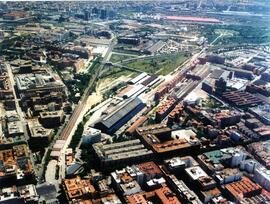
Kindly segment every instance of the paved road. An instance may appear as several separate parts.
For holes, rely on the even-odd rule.
[[[57,184],[57,180],[55,178],[56,168],[57,164],[57,160],[52,160],[48,163],[47,170],[45,176],[45,180],[47,183],[56,184]]]
[[[5,64],[8,72],[9,77],[12,87],[14,98],[15,102],[16,110],[19,116],[19,118],[23,126],[24,135],[26,140],[29,140],[29,136],[27,130],[27,126],[26,128],[27,124],[26,123],[24,114],[19,104],[19,98],[18,100],[15,88],[15,83],[16,85],[14,78],[14,74],[13,76],[12,70],[9,64],[7,63]]]

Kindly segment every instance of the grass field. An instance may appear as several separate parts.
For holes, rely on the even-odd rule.
[[[138,60],[123,64],[129,67],[138,69],[139,70],[144,71],[148,73],[154,74],[166,75],[170,73],[188,59],[188,56],[183,53],[179,53],[179,54],[170,55],[158,56],[155,57],[150,59],[138,59]]]
[[[137,57],[137,55],[126,55],[116,54],[112,54],[111,59],[110,57],[110,61],[114,63],[119,62],[122,60],[124,60]]]
[[[112,67],[114,68],[108,67],[106,67],[104,68],[108,70],[102,74],[101,79],[104,79],[108,78],[112,79],[116,79],[122,76],[127,76],[134,77],[139,74],[138,73],[126,70],[124,70],[120,68]]]
[[[223,106],[220,102],[215,99],[211,97],[207,97],[209,98],[204,99],[202,105],[203,107],[212,109],[221,108]]]

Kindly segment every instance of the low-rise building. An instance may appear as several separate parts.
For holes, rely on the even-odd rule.
[[[270,171],[263,166],[261,165],[257,165],[255,169],[254,170],[254,177],[257,182],[267,190],[270,191]]]
[[[166,168],[172,173],[176,174],[180,174],[185,170],[183,169],[188,168],[190,167],[199,165],[193,157],[189,156],[184,156],[186,157],[174,157],[170,159],[164,160]]]
[[[201,190],[207,190],[215,188],[216,184],[216,182],[209,176],[206,173],[202,168],[198,166],[193,166],[195,167],[190,167],[185,169],[185,171],[188,176],[188,177],[192,183],[193,182],[196,186],[197,184],[197,188]]]
[[[184,153],[192,150],[197,151],[200,147],[200,142],[198,138],[196,137],[196,133],[189,129],[183,130],[173,131],[165,124],[154,124],[156,125],[151,125],[143,127],[138,128],[137,130],[137,134],[141,139],[144,143],[147,146],[152,149],[155,153],[163,155],[168,154],[173,154],[177,152],[184,154]]]
[[[260,121],[267,125],[270,125],[270,105],[266,104],[264,105],[262,105],[254,107],[249,109],[249,111],[255,115]]]
[[[241,200],[247,197],[252,197],[261,194],[262,190],[262,188],[260,185],[256,184],[246,177],[244,177],[239,181],[223,185],[224,193],[225,193],[232,199],[236,202],[241,203]]]
[[[0,189],[0,203],[14,203],[19,204],[23,203],[28,204],[38,204],[39,198],[39,197],[37,193],[35,185],[31,184],[27,185],[18,187],[14,186]]]
[[[211,199],[212,200],[216,198],[222,197],[222,194],[218,188],[214,188],[209,190],[204,191],[200,191],[199,194],[200,199],[204,202],[202,203],[211,203]],[[223,198],[223,202],[224,204],[228,201],[227,200]]]
[[[240,203],[247,204],[252,204],[250,203],[255,204],[265,203],[269,202],[270,198],[270,196],[268,192],[263,191],[261,194],[254,196],[250,197],[246,197],[240,200],[242,202]]]
[[[94,187],[90,182],[90,181],[86,179],[81,179],[78,175],[76,178],[68,179],[64,179],[63,182],[63,186],[66,196],[69,201],[74,201],[78,199],[85,198],[95,198],[97,192],[96,191]]]
[[[225,168],[223,164],[229,165],[231,167],[236,167],[240,166],[241,162],[245,161],[245,160],[248,156],[248,154],[242,147],[238,146],[239,147],[231,148],[226,148],[218,150],[216,150],[204,153],[198,156],[198,161],[203,168],[210,174],[214,174],[217,171],[221,171]]]
[[[127,170],[129,169],[121,169],[123,170],[112,172],[111,174],[113,183],[115,186],[118,192],[125,196],[134,194],[140,192],[142,192],[142,190],[139,184],[136,179],[136,177],[133,177]]]
[[[259,161],[269,169],[270,169],[270,159],[269,155],[270,149],[270,141],[268,140],[266,141],[260,142],[256,142],[251,144],[248,146],[248,150],[251,154],[255,156],[255,158]]]
[[[144,180],[148,181],[155,178],[160,178],[162,175],[162,173],[159,167],[153,162],[145,162],[147,163],[143,163],[136,165],[141,172],[144,176]]]
[[[29,183],[34,181],[34,172],[33,168],[32,163],[29,156],[29,152],[28,148],[26,144],[22,144],[20,145],[14,145],[13,147],[9,149],[5,149],[0,151],[0,181],[1,181],[0,185],[4,185],[6,182],[10,182],[10,184],[19,183]]]
[[[118,198],[116,194],[110,194],[106,196],[105,196],[100,199],[102,204],[109,204],[107,203],[114,204],[122,204],[121,200]]]
[[[239,111],[228,109],[224,110],[214,109],[216,110],[210,109],[206,110],[200,110],[199,114],[202,116],[202,122],[204,122],[204,124],[221,127],[222,128],[237,124],[239,122],[240,122],[241,117],[241,113]]]
[[[182,180],[178,180],[174,175],[169,175],[167,181],[168,179],[168,183],[177,194],[180,198],[180,200],[182,203],[197,204],[202,204],[202,203],[196,194],[186,186],[186,185]]]
[[[160,106],[159,105],[156,111],[155,121],[158,123],[160,123],[174,108],[176,104],[177,100],[172,97],[169,97],[168,99],[163,102],[162,103]]]
[[[7,70],[4,67],[4,65],[0,64],[0,99],[3,100],[12,99],[14,98],[13,94],[13,90],[12,90],[13,88],[11,84],[10,80],[8,76]]]
[[[127,203],[134,204],[138,204],[138,203],[142,204],[146,204],[153,203],[150,201],[156,201],[157,203],[166,204],[180,204],[180,202],[177,197],[166,184],[163,184],[161,187],[155,190],[149,192],[143,193],[138,193],[128,196],[127,197]]]
[[[174,123],[178,123],[180,120],[181,115],[182,117],[183,110],[183,106],[181,104],[177,104],[179,105],[176,105],[174,109],[169,113],[168,118],[168,122],[167,120],[168,125],[170,125]]]
[[[233,182],[240,180],[241,180],[241,179],[243,175],[243,173],[236,168],[227,168],[220,171],[219,171],[215,173],[215,177],[217,181],[220,185],[222,185]]]

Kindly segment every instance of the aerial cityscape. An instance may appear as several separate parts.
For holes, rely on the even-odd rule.
[[[102,0],[90,1],[0,1],[0,204],[192,204],[270,204],[270,0]]]

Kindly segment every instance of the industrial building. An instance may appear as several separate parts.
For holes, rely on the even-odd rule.
[[[109,134],[113,134],[115,132],[120,128],[133,117],[146,106],[145,105],[139,98],[132,98],[128,100],[123,104],[116,108],[117,109],[104,118],[94,126],[97,128]]]
[[[247,85],[246,90],[247,92],[254,93],[258,93],[266,97],[269,97],[270,95],[270,85],[268,82],[267,84],[261,83],[263,84],[258,83],[255,83]]]
[[[221,89],[226,89],[226,81],[230,78],[230,74],[231,75],[229,71],[223,70],[220,68],[216,66],[211,65],[210,69],[212,70],[211,74],[202,82],[202,90],[206,91],[207,93],[211,94],[215,92],[220,90]]]
[[[179,21],[193,23],[221,23],[221,21],[217,19],[213,18],[194,17],[190,16],[162,16],[161,18],[165,20],[174,21]]]
[[[145,91],[146,89],[146,87],[144,85],[140,84],[136,84],[134,85],[130,85],[128,86],[119,93],[118,96],[123,98],[124,99],[125,99],[138,96],[139,95]]]
[[[157,78],[150,82],[147,86],[149,87],[156,86],[164,81],[164,79],[162,79],[158,77],[159,78]],[[144,83],[146,82],[141,82]]]
[[[267,82],[270,82],[270,71],[268,68],[268,70],[262,73],[261,78],[263,80]]]
[[[122,165],[126,164],[130,164],[146,160],[153,157],[153,152],[144,147],[145,146],[141,143],[139,139],[135,139],[137,140],[132,140],[124,142],[109,144],[96,143],[93,146],[95,153],[99,160],[100,166],[103,167],[110,167]]]
[[[248,107],[261,104],[264,102],[259,98],[254,95],[247,92],[241,91],[231,91],[229,92],[224,92],[222,95],[223,98],[230,103],[236,106],[241,107]]]
[[[146,120],[147,122],[148,117],[143,115],[144,116],[142,116],[135,121],[126,131],[127,134],[132,135],[136,132],[136,129],[142,125]]]
[[[119,37],[118,39],[118,43],[129,44],[136,45],[140,44],[140,38],[130,37]]]
[[[150,54],[158,53],[166,44],[166,42],[159,40],[159,41],[148,47],[147,50]]]
[[[153,134],[159,136],[159,135],[163,135],[165,137],[170,136],[171,130],[172,129],[166,126],[168,125],[160,123],[162,124],[155,124],[142,127],[137,128],[137,130],[136,131],[138,136],[143,135]]]
[[[145,79],[148,75],[147,73],[141,73],[141,74],[130,80],[128,83],[133,84],[135,84],[141,80]]]
[[[160,80],[157,75],[153,74],[155,75],[148,76],[150,77],[145,78],[142,80],[140,81],[142,81],[141,84],[145,86],[151,87],[152,86]]]
[[[234,68],[226,66],[221,66],[220,64],[221,68],[222,68],[226,70],[231,72],[233,76],[232,77],[232,78],[236,77],[237,78],[242,78],[250,80],[253,80],[255,77],[253,72],[251,71],[246,70],[238,68]]]

